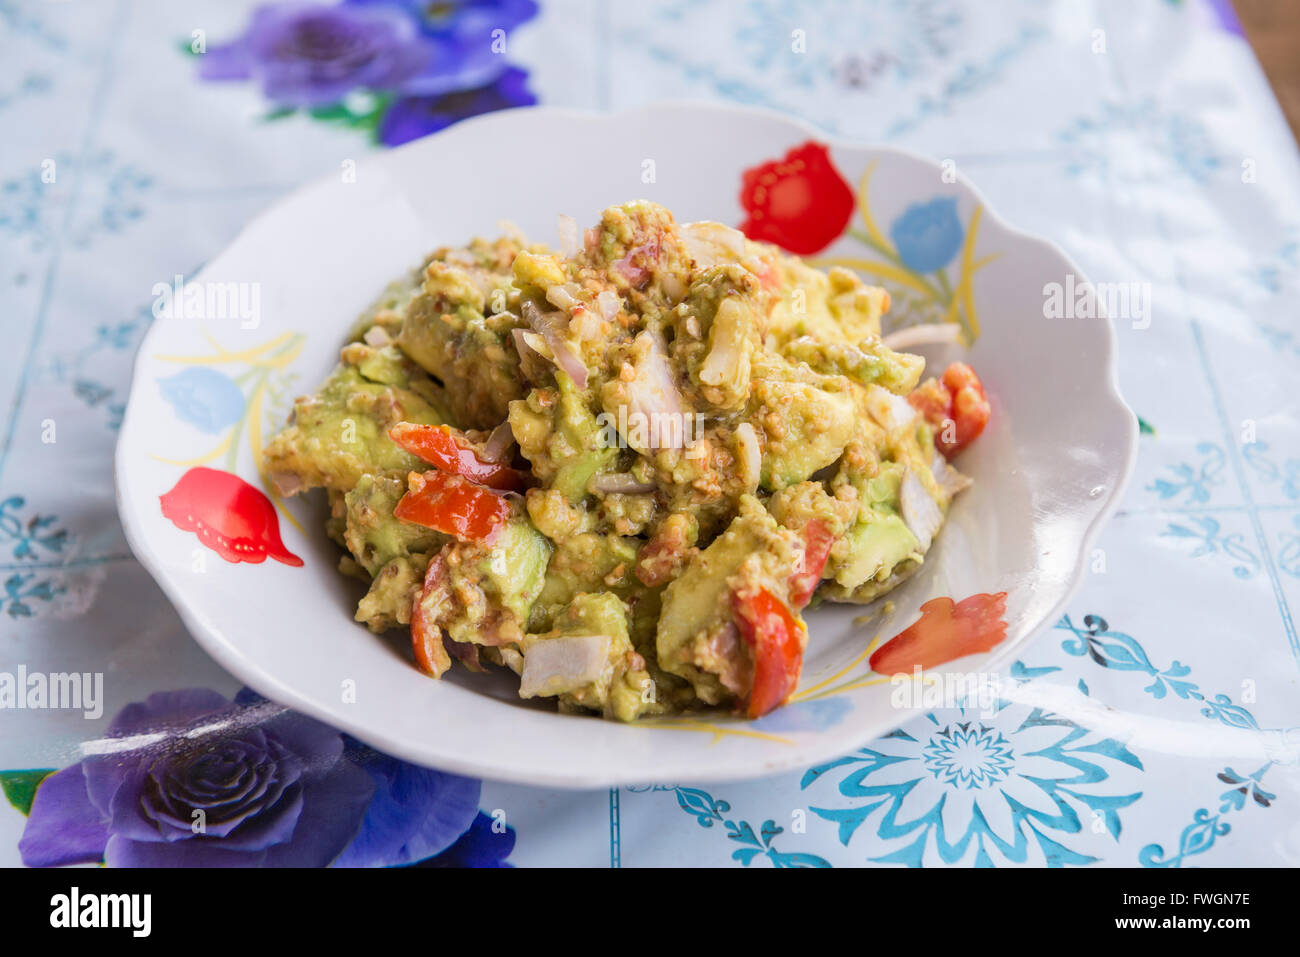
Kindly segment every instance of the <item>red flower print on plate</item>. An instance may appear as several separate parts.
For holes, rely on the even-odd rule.
[[[771,242],[797,255],[812,255],[827,247],[844,232],[856,206],[853,191],[831,162],[827,145],[810,141],[790,150],[782,159],[771,161],[744,171],[740,201],[748,216],[740,228],[750,239]]]
[[[916,665],[925,670],[967,655],[990,650],[1006,637],[1005,610],[1006,592],[993,594],[975,594],[957,603],[947,597],[934,598],[920,606],[921,618],[875,651],[870,658],[870,668],[880,674],[911,673]]]
[[[263,563],[268,556],[289,566],[303,566],[303,559],[288,551],[282,541],[275,507],[264,493],[233,473],[196,466],[187,471],[170,491],[160,497],[162,514],[181,530],[194,532],[201,543],[230,563]]]

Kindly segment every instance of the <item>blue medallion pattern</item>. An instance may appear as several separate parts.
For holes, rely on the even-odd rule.
[[[994,720],[982,719],[975,709],[934,712],[855,753],[806,771],[800,786],[816,790],[831,779],[848,806],[811,805],[812,812],[837,826],[839,842],[848,847],[863,826],[872,828],[874,841],[889,850],[868,860],[912,866],[968,864],[985,867],[1007,864],[1083,865],[1099,859],[1072,847],[1072,838],[1095,825],[1118,839],[1122,826],[1121,811],[1141,798],[1142,790],[1115,789],[1117,772],[1132,787],[1143,762],[1119,741],[1101,737],[1070,720],[1035,707],[999,701]],[[1018,683],[1060,670],[1052,667],[1030,669],[1017,662],[1012,674]]]
[[[924,764],[938,781],[958,788],[979,789],[992,786],[1006,779],[1015,767],[1015,755],[1008,740],[997,730],[976,722],[964,722],[947,727],[932,738],[922,752]]]

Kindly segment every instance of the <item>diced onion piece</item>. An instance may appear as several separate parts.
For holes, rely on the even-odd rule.
[[[660,257],[661,245],[659,236],[655,235],[647,241],[631,249],[621,258],[611,263],[611,268],[623,276],[632,287],[640,289],[646,284]]]
[[[549,348],[539,335],[524,328],[513,328],[511,332],[511,338],[520,361],[520,368],[525,377],[532,381],[543,375],[544,367],[553,367],[553,360]]]
[[[629,416],[636,416],[643,424],[650,448],[682,449],[686,424],[681,395],[676,383],[675,374],[666,354],[666,347],[658,335],[645,329],[635,338],[633,348],[641,357],[634,367],[634,377],[626,386]]]
[[[679,229],[679,235],[688,253],[699,268],[737,261],[745,255],[745,237],[740,231],[716,222],[706,221],[684,224]]]
[[[572,282],[561,285],[552,286],[546,290],[546,299],[558,309],[569,311],[580,303],[576,296],[580,288]]]
[[[497,287],[492,277],[485,271],[478,269],[471,269],[468,273],[473,284],[478,291],[483,295],[484,299],[490,302],[492,299]]]
[[[890,349],[898,351],[924,345],[949,344],[958,344],[961,340],[961,329],[957,324],[944,322],[918,325],[898,330],[882,337],[883,344]]]
[[[642,494],[655,491],[656,485],[650,482],[641,482],[628,472],[600,473],[590,480],[590,488],[595,492],[610,494]]]
[[[614,291],[606,289],[602,291],[597,297],[596,301],[598,310],[602,318],[608,321],[613,321],[622,309],[621,299]]]
[[[381,326],[375,325],[366,330],[363,336],[363,341],[367,344],[375,348],[383,348],[391,343],[392,339],[387,330]]]
[[[745,421],[736,427],[735,432],[739,454],[740,475],[747,488],[756,488],[761,478],[761,451],[756,431],[751,423]]]
[[[588,372],[584,363],[567,338],[567,327],[562,314],[557,312],[541,313],[533,303],[526,301],[522,308],[523,317],[547,345],[556,366],[567,374],[579,390],[587,388]]]
[[[566,259],[575,257],[582,249],[582,234],[577,222],[573,217],[561,213],[558,217],[558,228],[561,252]]]
[[[679,303],[686,295],[686,287],[676,275],[670,272],[665,271],[660,274],[659,281],[660,286],[667,298],[673,303]]]
[[[632,287],[639,288],[645,283],[649,276],[648,271],[643,268],[632,263],[629,255],[612,263],[610,267],[620,273]]]
[[[515,443],[515,439],[509,421],[504,421],[492,431],[483,447],[482,454],[483,458],[489,461],[498,462],[506,461],[508,452]]]
[[[629,258],[625,257],[611,264],[611,268],[623,276],[633,288],[640,289],[646,284],[650,275],[649,271],[633,263]]]
[[[517,350],[521,343],[529,351],[549,362],[554,362],[553,353],[544,338],[537,333],[521,329],[514,329],[511,334],[515,339]]]
[[[941,453],[936,451],[931,463],[931,470],[938,484],[950,498],[964,490],[974,483],[972,479],[961,473],[950,465]]]
[[[277,493],[283,497],[288,497],[296,494],[303,489],[304,484],[301,478],[297,473],[286,471],[271,472],[271,481]]]
[[[744,308],[734,297],[727,297],[719,304],[710,333],[710,350],[699,370],[699,380],[707,385],[719,386],[739,381],[741,374],[740,366],[746,357],[744,345],[747,325],[741,313]]]
[[[918,410],[911,405],[905,397],[897,395],[878,385],[870,385],[867,391],[867,408],[874,419],[891,433],[912,425],[919,416]]]
[[[900,484],[899,501],[902,518],[907,526],[917,538],[922,552],[928,550],[933,539],[943,522],[943,516],[938,506],[913,471],[909,469],[904,476]]]
[[[591,342],[600,338],[601,332],[601,321],[592,311],[581,304],[573,311],[569,324],[569,328],[582,342]]]
[[[576,690],[597,681],[607,669],[612,639],[607,635],[563,636],[539,640],[531,644],[524,653],[524,662],[519,693],[522,698],[557,695]]]

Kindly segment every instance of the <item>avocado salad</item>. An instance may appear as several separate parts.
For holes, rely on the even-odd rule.
[[[590,230],[562,216],[558,251],[512,235],[437,250],[411,274],[392,284],[356,323],[336,368],[315,395],[297,399],[288,425],[265,448],[265,467],[281,496],[324,487],[330,505],[327,532],[344,550],[340,570],[369,585],[354,617],[375,632],[409,627],[417,667],[436,679],[456,662],[472,671],[506,667],[518,676],[521,698],[553,697],[561,711],[597,714],[623,721],[719,706],[756,718],[787,701],[798,682],[808,635],[801,613],[813,600],[870,603],[919,569],[956,494],[970,484],[948,461],[980,433],[991,411],[979,379],[961,362],[921,384],[925,359],[898,349],[927,341],[953,341],[954,325],[912,327],[882,338],[881,323],[890,295],[838,266],[825,272],[717,222],[678,224],[665,207],[639,200],[606,209]]]

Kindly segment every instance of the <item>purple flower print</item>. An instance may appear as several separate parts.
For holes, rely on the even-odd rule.
[[[534,104],[536,99],[527,87],[527,73],[515,68],[509,68],[492,84],[483,88],[431,97],[402,97],[393,102],[380,120],[377,137],[384,145],[395,146],[437,131],[467,117],[503,109]]]
[[[268,98],[281,106],[309,108],[337,103],[350,92],[360,89],[379,91],[398,90],[418,77],[423,77],[421,91],[438,86],[441,74],[435,41],[422,36],[409,16],[402,10],[381,6],[336,6],[296,2],[258,6],[244,34],[231,43],[212,48],[200,57],[200,75],[207,80],[257,80]]]
[[[232,702],[210,689],[161,692],[123,709],[113,720],[101,751],[45,779],[37,791],[19,849],[28,866],[52,866],[103,861],[110,866],[395,866],[423,860],[452,848],[475,820],[480,786],[477,781],[409,765],[379,753],[310,718],[282,709],[246,689]]]
[[[423,36],[434,44],[434,55],[423,73],[403,85],[402,93],[430,95],[487,86],[507,68],[502,41],[508,43],[508,31],[535,16],[539,8],[532,0],[443,0],[437,3],[426,0],[345,0],[345,5],[364,8],[396,8],[405,10]]]
[[[344,0],[345,5],[369,7],[397,7],[406,10],[426,35],[437,37],[454,37],[463,41],[482,40],[490,42],[494,30],[508,31],[535,16],[538,11],[537,3],[532,0],[441,0],[435,3],[428,0]]]
[[[526,73],[507,62],[507,32],[538,13],[535,0],[445,0],[435,3],[413,0],[346,0],[338,5],[304,2],[273,3],[256,8],[242,36],[199,55],[199,75],[206,80],[255,80],[275,106],[268,118],[280,118],[304,111],[314,118],[364,130],[384,145],[397,145],[433,132],[471,115],[537,102],[526,86]]]
[[[414,863],[439,854],[453,845],[470,827],[478,814],[478,802],[481,788],[480,781],[416,766],[380,753],[346,736],[347,755],[370,775],[375,785],[375,794],[360,832],[333,865],[342,867],[392,866]]]
[[[508,868],[513,866],[505,860],[513,850],[516,836],[512,827],[500,827],[492,816],[479,812],[468,830],[449,848],[437,856],[420,862],[413,866],[421,868],[444,868],[461,867],[484,868]]]

